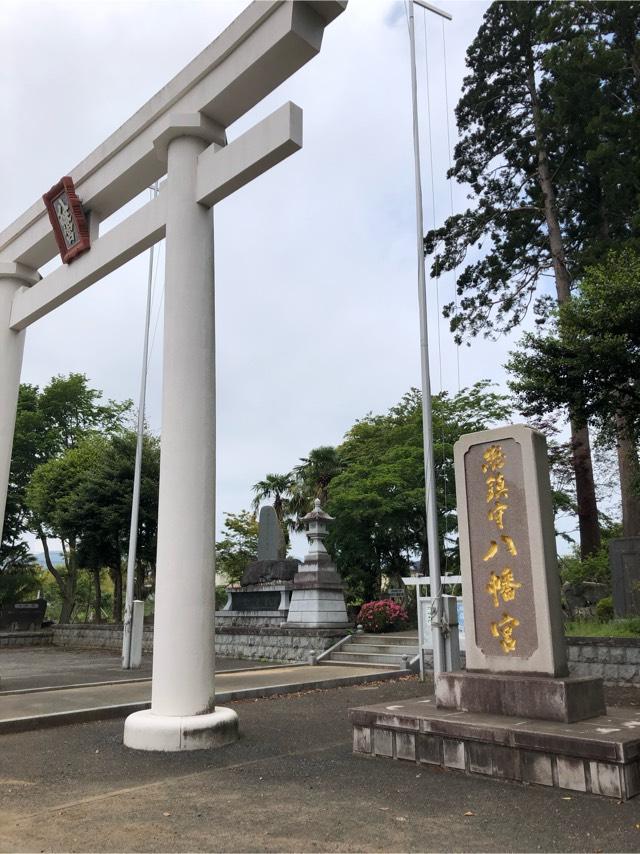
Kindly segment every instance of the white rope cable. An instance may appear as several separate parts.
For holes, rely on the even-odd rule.
[[[147,365],[149,365],[153,351],[160,316],[161,316],[164,299],[164,287],[161,288],[160,300],[158,305],[150,347]],[[160,253],[162,252],[163,244],[161,244],[158,253],[158,261],[154,276],[154,284],[155,282],[155,277],[157,274],[160,263]]]
[[[426,95],[428,136],[429,146],[430,174],[432,213],[432,222],[435,229],[437,221],[436,216],[435,185],[433,155],[432,126],[431,115],[430,82],[428,59],[428,48],[426,18],[426,11],[423,9],[423,24],[425,55]],[[437,307],[436,318],[437,344],[439,375],[439,392],[443,392],[442,355],[439,290],[440,278],[439,270],[436,263],[436,299]]]
[[[443,55],[444,82],[445,106],[449,171],[452,169],[452,154],[448,89],[447,64],[446,37],[446,32],[443,18],[442,23]],[[457,390],[459,394],[461,390],[460,349],[461,345],[454,341],[456,348]],[[450,216],[454,215],[453,182],[452,178],[449,178]],[[454,270],[454,303],[456,315],[458,306],[457,295],[457,264]]]

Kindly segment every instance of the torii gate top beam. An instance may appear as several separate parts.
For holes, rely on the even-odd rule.
[[[104,220],[164,174],[165,168],[154,152],[153,141],[169,126],[170,114],[200,112],[226,128],[250,109],[320,51],[324,27],[345,9],[347,0],[273,0],[267,3],[254,0],[225,31],[103,143],[69,173],[86,210],[90,210],[100,220]],[[19,262],[36,270],[57,254],[57,248],[43,201],[39,200],[0,234],[0,261]]]

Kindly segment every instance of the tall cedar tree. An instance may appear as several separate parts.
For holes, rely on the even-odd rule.
[[[537,308],[542,310],[550,298],[543,281],[552,276],[557,304],[568,302],[584,236],[577,217],[572,220],[572,236],[561,213],[570,209],[563,197],[562,169],[570,173],[574,186],[578,185],[577,171],[581,168],[588,172],[588,164],[580,162],[581,142],[571,139],[554,114],[554,73],[547,67],[554,63],[557,70],[563,51],[585,30],[570,19],[556,20],[561,6],[569,7],[567,14],[581,12],[571,4],[495,2],[487,9],[482,26],[467,53],[468,74],[456,112],[460,135],[450,176],[471,186],[478,205],[448,219],[443,227],[428,233],[425,239],[425,252],[435,254],[433,270],[454,270],[468,260],[457,280],[458,303],[444,308],[456,338],[506,331],[519,325],[537,293]],[[576,413],[570,413],[572,448],[582,555],[593,553],[599,546],[600,536],[588,428]],[[598,101],[598,79],[591,79],[591,95]]]
[[[628,249],[618,252],[611,251],[602,262],[588,269],[582,279],[580,292],[555,314],[552,330],[545,335],[526,333],[507,366],[514,378],[509,386],[517,393],[522,412],[537,419],[550,409],[557,410],[569,407],[597,425],[603,436],[616,445],[621,482],[623,536],[640,536],[640,469],[637,447],[640,436],[640,262],[640,254]]]

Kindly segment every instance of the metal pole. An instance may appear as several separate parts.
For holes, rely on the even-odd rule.
[[[130,530],[129,540],[124,619],[123,628],[122,669],[131,669],[131,643],[135,571],[140,495],[141,474],[147,377],[148,363],[148,353],[153,273],[154,248],[152,244],[149,255],[148,280],[142,366],[137,428],[137,437]],[[151,187],[151,195],[152,199],[158,195],[158,181]]]
[[[434,679],[439,673],[444,657],[444,639],[441,632],[442,603],[437,512],[435,496],[435,476],[433,446],[431,386],[430,381],[424,250],[424,233],[419,138],[414,13],[413,0],[409,0],[409,33],[410,41],[413,130],[416,209],[416,227],[418,266],[418,281],[422,390],[423,434],[425,476],[426,522],[430,587],[430,593],[433,598],[436,613],[431,625],[434,649]]]
[[[416,600],[419,644],[419,665],[420,681],[425,682],[424,663],[424,630],[423,611],[422,607],[420,585],[416,584]]]

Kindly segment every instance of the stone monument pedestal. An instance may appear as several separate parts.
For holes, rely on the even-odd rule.
[[[557,677],[496,673],[481,673],[458,671],[439,674],[436,680],[435,695],[437,708],[511,716],[569,723],[586,720],[606,713],[604,697],[603,680],[595,677]]]

